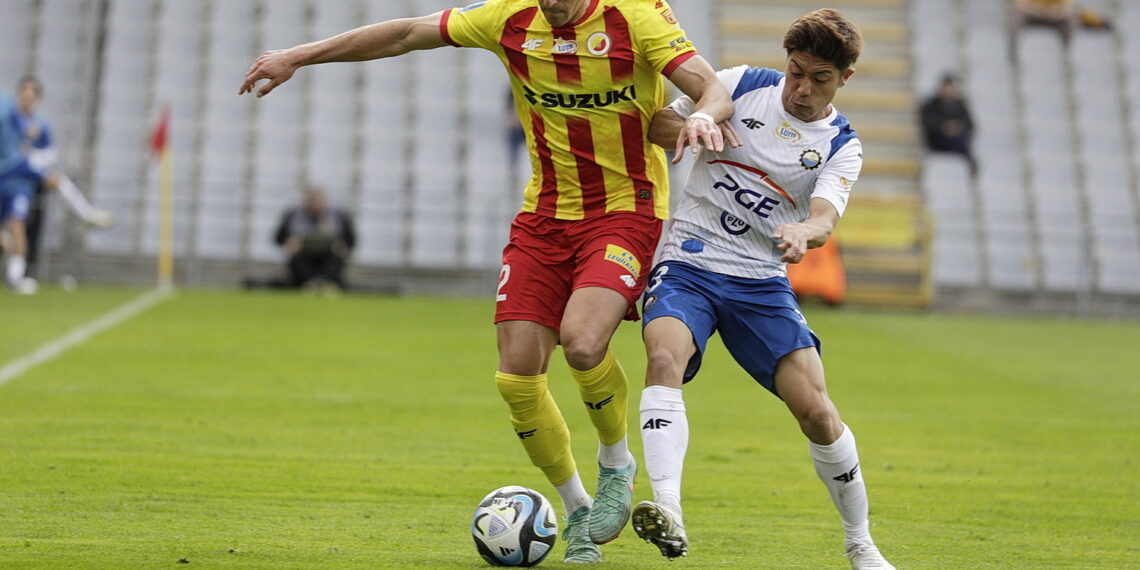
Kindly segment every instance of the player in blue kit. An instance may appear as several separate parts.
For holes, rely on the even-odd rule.
[[[23,133],[17,105],[11,97],[4,93],[0,93],[0,223],[11,236],[11,244],[6,252],[5,280],[10,289],[16,293],[27,294],[35,292],[36,282],[25,276],[26,262],[26,237],[24,223],[31,206],[31,193],[26,191],[26,180],[42,181],[44,172],[28,160],[23,148]]]
[[[717,73],[735,100],[735,115],[724,127],[726,141],[740,141],[718,153],[703,148],[697,156],[644,297],[644,338],[647,354],[646,384],[639,409],[646,464],[655,499],[635,506],[632,517],[636,532],[670,558],[686,555],[688,546],[681,510],[681,475],[689,433],[681,387],[697,374],[708,338],[717,330],[734,359],[760,384],[784,401],[807,438],[817,473],[826,486],[843,522],[847,555],[854,570],[894,568],[881,556],[869,533],[867,497],[854,436],[841,419],[826,390],[818,340],[801,313],[786,276],[786,263],[799,263],[807,249],[821,246],[835,229],[862,166],[862,145],[845,117],[830,102],[855,71],[851,67],[862,51],[862,39],[856,27],[835,10],[818,10],[800,17],[785,34],[786,71],[741,66]],[[684,96],[655,116],[649,136],[659,145],[672,147],[693,104]]]
[[[10,288],[17,293],[35,293],[36,281],[25,275],[29,250],[28,221],[36,195],[41,189],[56,189],[68,205],[85,221],[99,227],[106,227],[113,221],[110,213],[92,206],[69,178],[56,170],[57,154],[49,123],[36,111],[43,94],[42,85],[36,77],[26,76],[19,81],[16,101],[0,93],[0,116],[3,122],[0,147],[0,200],[0,222],[12,237],[10,249],[7,253],[5,277]]]

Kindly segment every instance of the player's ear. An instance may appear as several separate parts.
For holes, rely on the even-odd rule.
[[[843,87],[849,79],[855,72],[855,68],[849,67],[841,74],[841,78],[839,83],[839,87]]]

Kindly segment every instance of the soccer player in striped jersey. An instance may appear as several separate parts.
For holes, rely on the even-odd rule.
[[[833,10],[819,10],[802,16],[787,30],[783,45],[787,54],[784,72],[743,66],[717,73],[735,101],[735,114],[726,128],[726,138],[742,143],[719,152],[703,150],[697,155],[645,294],[644,340],[647,353],[646,387],[641,395],[640,417],[646,467],[655,499],[637,504],[632,513],[634,530],[670,558],[687,555],[688,545],[681,510],[681,478],[689,431],[681,387],[697,374],[708,338],[717,330],[732,356],[758,383],[784,401],[807,438],[817,474],[829,490],[845,530],[847,555],[854,569],[889,568],[869,535],[867,498],[854,437],[827,395],[818,339],[808,327],[786,278],[786,263],[799,263],[807,249],[822,245],[836,226],[862,166],[862,145],[847,120],[831,103],[838,89],[849,80],[863,44],[856,26]],[[657,114],[651,128],[651,141],[671,146],[693,109],[692,101],[684,96]]]
[[[490,0],[421,17],[393,20],[356,29],[322,41],[263,54],[250,69],[238,93],[268,94],[303,65],[385,58],[448,45],[483,48],[496,54],[507,70],[519,119],[525,130],[533,170],[503,254],[495,317],[499,354],[496,384],[510,411],[512,424],[529,457],[558,491],[568,516],[566,562],[593,563],[602,559],[598,545],[615,539],[629,519],[637,463],[627,446],[628,379],[609,349],[611,336],[623,319],[637,320],[636,300],[641,295],[669,204],[665,153],[647,140],[652,115],[664,105],[664,76],[695,102],[680,131],[683,145],[724,149],[718,123],[732,116],[733,101],[706,61],[699,56],[664,0]],[[547,371],[553,351],[560,344],[599,439],[599,475],[595,498],[587,494],[571,451],[569,429],[547,386]]]

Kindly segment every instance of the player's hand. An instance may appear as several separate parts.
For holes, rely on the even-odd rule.
[[[683,157],[683,150],[687,147],[691,148],[693,154],[698,153],[702,147],[717,152],[724,151],[724,138],[721,131],[708,115],[698,112],[687,118],[678,135],[673,164],[679,163]]]
[[[771,237],[779,242],[776,247],[782,251],[781,261],[787,263],[799,263],[803,258],[808,248],[808,229],[801,224],[780,224],[775,229]]]
[[[252,92],[259,80],[269,80],[254,94],[259,98],[269,93],[280,84],[290,79],[299,66],[295,64],[289,50],[272,50],[262,54],[249,69],[239,90],[239,95]]]
[[[733,148],[740,148],[743,144],[742,138],[732,125],[729,119],[718,124],[724,143]]]

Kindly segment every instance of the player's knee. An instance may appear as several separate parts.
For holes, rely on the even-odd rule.
[[[609,337],[590,333],[564,334],[562,340],[564,354],[568,364],[574,369],[582,371],[590,370],[598,366],[604,359],[608,349]]]
[[[672,385],[674,379],[678,385],[683,376],[687,361],[683,357],[664,347],[647,347],[647,384],[651,381],[656,384]]]
[[[843,424],[835,407],[827,397],[823,396],[797,411],[796,416],[803,433],[814,442],[828,445],[842,434]]]
[[[526,376],[498,373],[496,377],[496,386],[503,399],[509,404],[517,404],[538,401],[546,390],[545,376]]]

